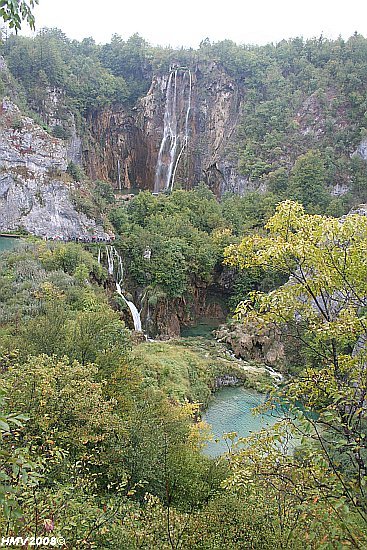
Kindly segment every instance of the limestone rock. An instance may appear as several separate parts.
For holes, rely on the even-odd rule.
[[[33,234],[40,236],[48,236],[81,237],[89,234],[106,237],[102,228],[97,226],[95,221],[76,211],[69,196],[73,185],[66,176],[65,171],[67,167],[67,152],[63,141],[51,136],[30,118],[22,116],[17,106],[8,99],[4,99],[0,107],[0,231],[10,231],[22,228]]]
[[[232,349],[235,356],[247,360],[255,361],[274,366],[283,364],[285,357],[285,352],[281,337],[280,331],[273,325],[262,326],[254,321],[250,321],[245,324],[237,322],[232,322],[231,324],[222,326],[217,332],[217,337],[219,341],[228,345]]]
[[[354,156],[358,156],[365,161],[367,161],[367,138],[366,138],[362,140],[354,154]]]
[[[219,196],[228,190],[239,194],[254,189],[254,185],[237,172],[237,158],[233,161],[228,153],[229,145],[235,138],[242,97],[238,84],[216,63],[201,62],[191,69],[192,84],[191,105],[188,120],[189,139],[177,167],[176,182],[188,190],[202,180]],[[89,176],[93,179],[109,180],[117,187],[148,189],[153,190],[156,165],[163,132],[163,124],[169,72],[153,75],[151,87],[146,95],[137,102],[136,107],[129,112],[119,106],[98,111],[90,115],[87,123],[90,133],[90,138],[84,152],[84,163]],[[189,80],[182,69],[177,75],[177,85],[180,89],[177,99],[178,125],[185,125]]]

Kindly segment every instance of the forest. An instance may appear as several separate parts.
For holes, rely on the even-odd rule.
[[[330,40],[323,38],[304,40],[297,38],[265,46],[238,45],[228,40],[212,44],[204,40],[198,49],[174,49],[151,46],[137,34],[125,40],[115,34],[109,44],[97,45],[91,37],[81,41],[69,40],[59,29],[43,29],[32,39],[15,35],[6,36],[1,49],[11,74],[2,72],[2,94],[13,96],[21,108],[58,138],[69,139],[68,119],[72,113],[81,134],[88,135],[87,118],[94,112],[118,103],[129,109],[148,92],[153,74],[163,73],[173,63],[185,66],[214,63],[223,68],[244,91],[246,99],[240,114],[235,142],[230,151],[241,173],[253,181],[266,184],[268,190],[283,198],[291,198],[323,209],[334,215],[345,213],[356,201],[365,202],[365,171],[360,156],[353,154],[367,133],[366,117],[365,76],[367,61],[367,40],[357,33],[348,39]],[[59,90],[63,96],[55,115],[57,122],[51,121],[47,106],[49,90]],[[341,195],[332,190],[336,186],[345,189]]]
[[[367,39],[357,34],[347,40],[295,39],[261,47],[203,41],[198,50],[152,47],[136,34],[126,41],[115,35],[109,44],[97,45],[91,37],[75,42],[56,29],[44,29],[33,39],[15,35],[3,37],[1,52],[9,70],[1,72],[0,96],[8,96],[55,139],[69,140],[67,121],[72,113],[79,132],[87,140],[89,113],[120,103],[130,110],[148,90],[153,76],[178,60],[183,66],[201,62],[220,64],[246,91],[233,155],[240,173],[263,186],[240,195],[228,192],[219,198],[204,182],[193,181],[191,188],[156,194],[142,189],[125,202],[110,181],[90,180],[82,167],[70,162],[63,181],[72,188],[77,209],[95,219],[116,236],[113,245],[122,259],[125,295],[140,304],[144,334],[133,330],[132,320],[109,266],[105,244],[42,239],[23,231],[13,248],[0,253],[0,510],[0,537],[49,537],[51,544],[73,549],[324,549],[367,548],[366,340],[367,252],[367,182],[366,159],[354,153],[367,134],[366,100]],[[243,437],[232,431],[224,435],[228,452],[212,458],[205,451],[211,427],[202,419],[223,378],[267,396],[257,413],[282,411],[273,426]],[[311,104],[307,122],[294,117],[306,97],[316,97],[322,106],[322,131],[317,139],[298,127],[311,127],[317,115]],[[182,337],[179,330],[194,326],[205,309],[207,317],[219,310],[217,330],[209,335]],[[50,90],[63,90],[56,124],[50,124],[44,107]],[[282,373],[276,382],[265,366]],[[331,192],[336,185],[346,188],[344,194]]]

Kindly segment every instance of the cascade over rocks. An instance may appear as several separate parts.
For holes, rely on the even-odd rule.
[[[189,135],[189,118],[191,110],[192,90],[192,75],[190,69],[171,69],[166,89],[166,101],[164,117],[164,124],[163,135],[158,155],[155,175],[154,188],[154,192],[166,191],[173,190],[175,177],[176,173],[181,157],[188,145]]]
[[[88,143],[84,148],[84,164],[90,178],[110,180],[117,188],[121,182],[121,187],[146,189],[160,191],[172,186],[172,179],[187,190],[201,181],[205,182],[218,196],[227,191],[242,193],[250,186],[246,178],[237,173],[237,160],[232,161],[228,152],[230,143],[234,138],[242,97],[238,84],[216,63],[199,63],[193,67],[172,67],[167,73],[154,75],[147,95],[138,101],[131,113],[119,106],[94,112],[88,119],[89,135]]]
[[[114,280],[117,294],[120,296],[128,307],[132,317],[135,331],[142,332],[142,327],[140,313],[134,303],[125,296],[125,292],[122,288],[124,280],[124,272],[122,259],[114,246],[110,245],[106,245],[105,252],[108,268],[108,273]],[[101,263],[102,257],[102,251],[101,247],[98,251],[98,263]]]

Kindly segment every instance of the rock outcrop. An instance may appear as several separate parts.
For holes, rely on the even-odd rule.
[[[359,156],[362,160],[367,161],[367,138],[363,138],[365,139],[362,139],[354,154],[354,156]]]
[[[84,143],[83,162],[88,176],[93,180],[98,179],[111,182],[115,188],[126,189],[136,188],[143,189],[151,188],[150,182],[154,181],[155,153],[152,149],[152,144],[144,133],[143,129],[138,127],[134,116],[122,107],[115,107],[102,110],[89,115],[87,120],[88,138]]]
[[[51,136],[30,118],[22,116],[17,106],[5,98],[0,106],[0,231],[11,231],[22,228],[35,235],[49,237],[61,236],[69,238],[89,235],[106,236],[102,228],[84,214],[77,211],[73,205],[70,195],[73,185],[65,172],[67,165],[67,151],[63,141]]]
[[[228,311],[224,298],[218,292],[217,286],[213,283],[207,286],[203,283],[198,284],[193,281],[190,291],[186,296],[180,298],[168,299],[165,297],[158,297],[157,301],[152,301],[149,296],[145,296],[142,304],[142,310],[141,314],[144,328],[150,337],[157,337],[163,339],[179,337],[181,332],[181,327],[187,327],[194,326],[200,321],[207,319],[217,319],[219,324],[225,322]],[[138,295],[136,300],[140,301]]]
[[[264,326],[253,321],[250,321],[245,324],[240,322],[233,322],[227,325],[223,325],[217,332],[217,339],[226,344],[231,348],[235,356],[242,359],[256,361],[267,365],[276,366],[282,365],[285,358],[285,353],[284,344],[281,339],[281,334],[279,329],[273,325]]]
[[[202,180],[219,196],[226,191],[241,193],[249,186],[247,179],[237,173],[237,157],[234,161],[230,156],[231,143],[235,136],[242,97],[238,84],[221,67],[214,63],[198,63],[190,72],[190,81],[187,77],[188,68],[178,68],[176,78],[177,94],[175,109],[178,126],[184,126],[186,122],[188,96],[190,91],[190,108],[187,119],[188,133],[188,140],[177,166],[175,181],[188,190]],[[153,190],[157,160],[163,133],[167,86],[169,82],[169,72],[153,76],[151,87],[146,96],[140,99],[134,109],[129,112],[120,107],[104,109],[90,115],[87,124],[89,131],[88,139],[84,146],[84,163],[86,171],[91,178],[111,181],[115,187],[148,189]],[[178,147],[176,158],[180,152]]]

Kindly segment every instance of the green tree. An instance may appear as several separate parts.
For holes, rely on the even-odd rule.
[[[2,0],[0,7],[0,17],[8,24],[10,28],[15,30],[16,32],[21,29],[22,21],[26,21],[32,30],[36,29],[35,28],[35,20],[32,11],[36,4],[38,4],[38,0],[30,0],[27,2],[24,0]]]
[[[20,525],[23,512],[22,507],[22,500],[36,488],[41,479],[42,461],[35,459],[28,447],[22,444],[25,430],[25,424],[29,418],[25,415],[20,413],[8,412],[6,405],[6,393],[0,388],[0,439],[1,443],[0,456],[1,461],[0,472],[0,511],[0,526],[4,533],[13,532],[13,528]],[[6,353],[0,358],[3,367],[12,363],[15,358]]]
[[[288,193],[289,198],[300,202],[308,209],[324,212],[330,198],[326,190],[326,171],[323,159],[319,152],[310,150],[305,154],[298,157],[291,171],[289,182]]]
[[[367,478],[366,410],[365,406],[367,387],[365,374],[366,356],[366,315],[367,277],[365,255],[367,244],[367,217],[349,214],[342,222],[338,219],[306,214],[301,205],[287,200],[279,205],[275,214],[266,225],[267,235],[246,237],[239,245],[233,245],[227,249],[227,263],[243,268],[258,266],[277,269],[290,277],[288,282],[269,293],[253,293],[254,309],[250,308],[248,303],[239,304],[238,313],[246,319],[254,318],[263,323],[275,323],[281,330],[286,327],[288,335],[302,343],[305,351],[306,367],[299,377],[290,381],[279,396],[288,403],[292,412],[302,423],[301,431],[309,442],[315,441],[328,470],[337,478],[334,495],[348,504],[353,514],[359,516],[362,527],[367,529],[367,502],[365,496],[365,485]]]

